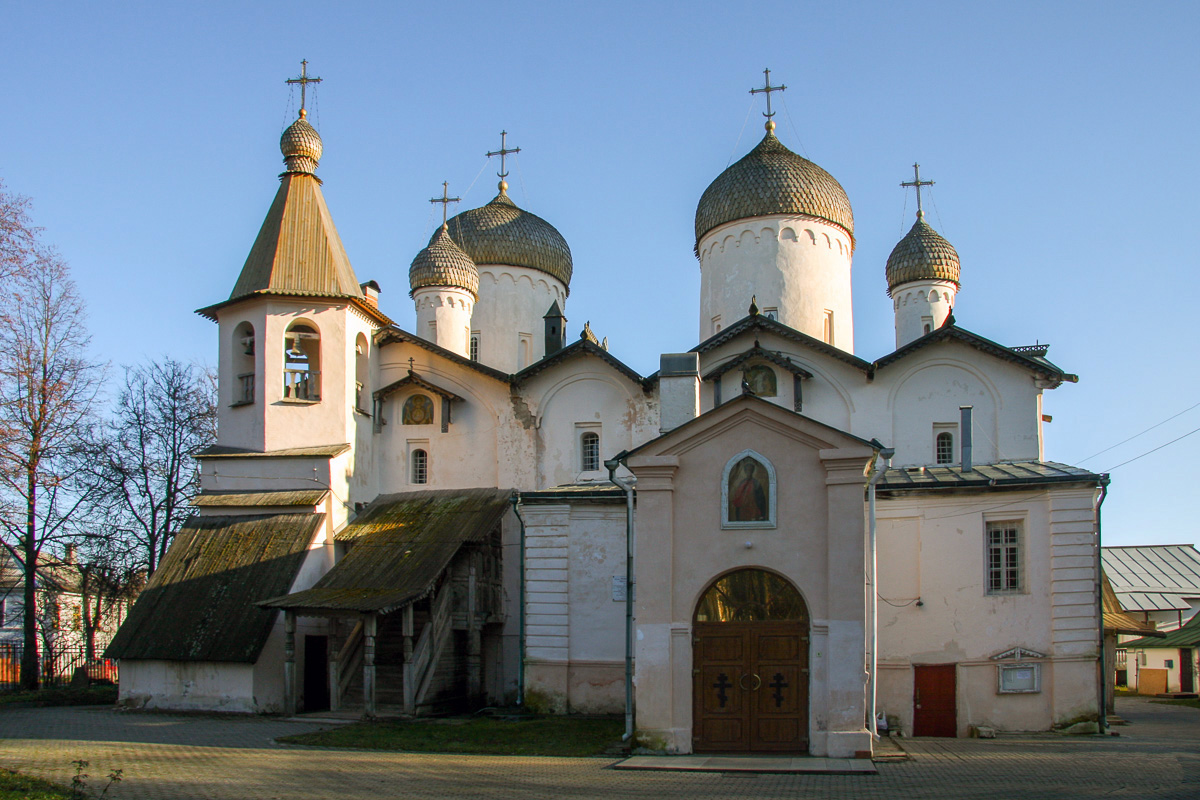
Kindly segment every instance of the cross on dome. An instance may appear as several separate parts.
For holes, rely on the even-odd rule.
[[[772,119],[775,113],[771,107],[771,92],[786,90],[786,85],[771,86],[770,81],[770,71],[767,67],[764,71],[765,79],[765,84],[763,88],[755,88],[750,90],[751,95],[765,92],[767,111],[763,114],[768,120],[765,126],[766,130],[770,132],[774,130],[775,124]]]
[[[501,148],[497,151],[491,151],[486,154],[488,158],[499,155],[501,159],[501,166],[500,170],[497,174],[501,179],[499,186],[500,193],[505,193],[508,187],[507,183],[504,179],[508,174],[505,164],[505,157],[509,154],[519,153],[522,149],[518,147],[510,149],[506,148],[506,138],[507,134],[506,130],[502,130],[501,134],[502,140]]]
[[[923,212],[921,196],[921,186],[933,186],[935,181],[921,181],[919,173],[919,163],[914,163],[914,181],[901,183],[901,187],[915,187],[917,200],[917,219],[923,219]]]
[[[434,198],[430,199],[431,204],[441,203],[443,206],[443,229],[447,229],[447,215],[449,203],[456,202],[460,202],[461,198],[456,196],[452,198],[448,196],[448,182],[443,182],[443,194],[441,198]]]
[[[306,117],[306,94],[307,84],[312,83],[321,83],[323,79],[319,77],[311,78],[307,76],[307,60],[302,60],[302,73],[298,77],[286,80],[286,84],[299,84],[301,87],[301,105],[299,115],[302,118]]]

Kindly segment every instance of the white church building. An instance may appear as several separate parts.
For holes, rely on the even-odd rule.
[[[1100,632],[1096,507],[1105,477],[1044,458],[1042,393],[1077,379],[1046,359],[1046,346],[1007,347],[960,327],[951,312],[961,284],[957,251],[919,216],[881,269],[895,307],[896,350],[868,361],[855,352],[851,283],[856,228],[848,196],[833,176],[780,143],[769,120],[761,143],[714,179],[695,210],[695,252],[702,275],[697,346],[662,356],[660,372],[639,376],[586,329],[569,342],[566,314],[574,264],[567,242],[549,222],[513,203],[502,180],[494,200],[449,218],[410,264],[416,330],[400,330],[384,312],[377,283],[360,281],[350,263],[315,175],[323,143],[302,110],[280,141],[287,170],[229,298],[203,309],[219,342],[219,444],[199,454],[203,486],[196,509],[107,652],[121,659],[121,702],[142,707],[274,713],[334,708],[384,716],[520,703],[537,712],[629,712],[638,743],[661,752],[778,752],[867,757],[878,717],[909,735],[962,736],[978,725],[1005,731],[1043,730],[1097,718]]]

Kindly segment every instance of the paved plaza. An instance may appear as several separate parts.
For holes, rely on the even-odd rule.
[[[876,775],[786,775],[617,771],[610,768],[615,758],[542,758],[411,754],[305,748],[275,744],[274,737],[315,729],[317,724],[265,718],[228,718],[120,712],[98,708],[0,709],[0,765],[65,783],[69,781],[73,759],[88,759],[94,777],[121,768],[126,778],[107,797],[152,800],[279,798],[475,798],[721,798],[1020,798],[1200,798],[1200,710],[1153,704],[1138,698],[1120,698],[1117,710],[1131,722],[1118,728],[1120,737],[1003,736],[994,740],[950,739],[905,739],[909,760],[879,762]]]

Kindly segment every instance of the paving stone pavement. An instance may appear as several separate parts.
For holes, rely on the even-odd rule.
[[[72,759],[88,759],[93,777],[121,768],[127,778],[108,793],[113,800],[203,800],[409,798],[651,798],[911,798],[1002,799],[1069,798],[1200,798],[1200,709],[1152,704],[1138,698],[1120,698],[1117,710],[1131,722],[1115,737],[1003,736],[994,740],[948,739],[903,739],[910,761],[878,763],[878,775],[783,775],[623,772],[607,769],[617,759],[499,757],[388,753],[292,747],[275,744],[274,737],[319,728],[314,724],[263,718],[230,718],[118,712],[103,708],[0,709],[0,765],[62,782],[70,781]]]

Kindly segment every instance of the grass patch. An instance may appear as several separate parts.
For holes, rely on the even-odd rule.
[[[116,685],[94,685],[80,688],[62,687],[43,688],[35,692],[21,691],[0,694],[0,706],[16,704],[38,706],[110,705],[117,703],[118,689]]]
[[[18,773],[4,768],[0,768],[0,800],[70,800],[75,797],[69,788]]]
[[[624,729],[622,718],[575,717],[555,715],[514,720],[493,718],[447,719],[432,719],[355,723],[317,732],[279,738],[284,743],[330,747],[444,753],[540,756],[594,756],[603,754],[619,742]]]
[[[1180,705],[1200,709],[1200,699],[1196,698],[1191,698],[1187,699],[1159,699],[1151,700],[1150,702],[1158,704],[1175,705]]]

